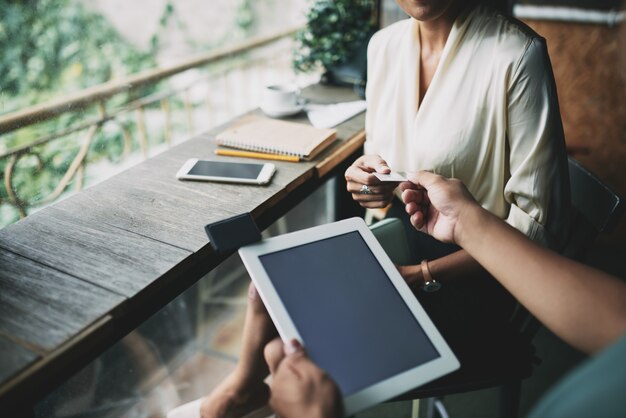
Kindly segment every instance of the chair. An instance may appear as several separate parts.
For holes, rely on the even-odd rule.
[[[573,211],[572,222],[573,228],[563,253],[568,257],[580,260],[596,236],[601,233],[609,233],[613,231],[626,208],[624,200],[610,189],[599,179],[574,159],[569,157],[569,169],[571,196]]]
[[[626,202],[594,175],[573,158],[569,156],[568,164],[570,183],[571,215],[569,236],[562,252],[564,256],[582,262],[584,257],[598,235],[613,232],[623,214],[626,210]],[[533,316],[520,306],[520,309],[527,315],[520,315],[521,320],[520,325],[529,336],[534,336],[541,325]]]
[[[409,251],[409,246],[408,241],[404,227],[401,221],[397,218],[387,218],[370,225],[370,229],[392,261],[398,265],[405,265],[409,264],[411,259]]]
[[[511,334],[486,351],[482,359],[476,358],[476,364],[462,364],[461,369],[417,389],[408,392],[393,400],[397,401],[428,398],[427,417],[433,417],[436,410],[441,417],[448,416],[438,398],[445,395],[494,387],[501,387],[500,417],[517,417],[522,380],[530,376],[534,366],[540,361],[535,356],[532,341],[540,326],[539,322],[519,304],[510,322]],[[564,254],[579,260],[598,234],[612,231],[626,209],[624,201],[574,159],[569,158],[571,201],[574,214],[572,226]],[[395,264],[403,264],[409,259],[406,235],[401,220],[391,218],[379,222],[369,227]]]

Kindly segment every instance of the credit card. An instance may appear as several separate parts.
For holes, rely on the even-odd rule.
[[[374,173],[373,173],[380,181],[385,182],[400,182],[407,181],[407,179],[404,173],[400,172],[392,172],[388,174]]]

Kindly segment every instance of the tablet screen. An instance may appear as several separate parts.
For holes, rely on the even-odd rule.
[[[338,236],[263,255],[259,258],[301,337],[311,358],[337,382],[343,395],[347,396],[371,385],[440,357],[435,348],[358,232],[351,232]]]

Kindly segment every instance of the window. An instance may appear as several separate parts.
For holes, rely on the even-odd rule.
[[[35,211],[101,180],[258,105],[262,85],[295,77],[291,68],[293,28],[303,25],[306,0],[269,0],[254,2],[249,0],[200,2],[196,0],[156,2],[151,1],[32,0],[23,2],[5,1],[0,28],[0,46],[3,51],[0,70],[0,229]]]

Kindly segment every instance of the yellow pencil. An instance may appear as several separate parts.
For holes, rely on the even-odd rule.
[[[216,155],[229,156],[264,159],[296,162],[300,162],[300,157],[296,156],[263,153],[257,152],[235,150],[225,149],[216,149],[215,152]]]

